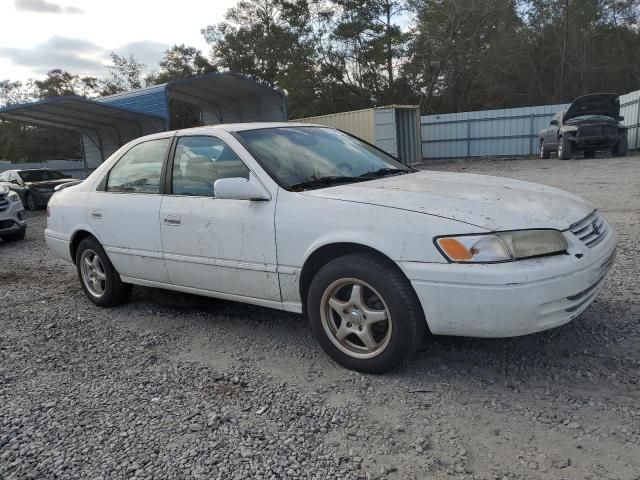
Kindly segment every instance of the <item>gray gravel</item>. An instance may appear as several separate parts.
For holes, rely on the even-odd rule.
[[[324,478],[631,479],[640,479],[640,260],[640,157],[622,159],[482,161],[471,163],[442,163],[430,168],[501,175],[559,186],[593,200],[621,234],[618,261],[599,299],[577,320],[553,331],[512,339],[428,338],[418,356],[400,372],[376,377],[349,372],[333,364],[317,346],[303,317],[255,307],[138,287],[129,304],[108,311],[95,307],[84,298],[72,267],[49,256],[43,241],[44,213],[31,214],[27,241],[0,246],[0,478],[110,478]]]

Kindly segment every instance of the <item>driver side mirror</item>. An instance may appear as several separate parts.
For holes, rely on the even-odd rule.
[[[263,201],[270,200],[270,195],[262,188],[248,181],[247,179],[239,177],[232,177],[230,178],[224,178],[216,180],[214,184],[214,197],[220,199],[250,200],[255,201]]]
[[[624,116],[619,116],[618,119],[621,123],[622,122],[624,121]]]
[[[557,126],[558,124],[558,120],[554,119],[550,121],[550,125],[552,125]]]

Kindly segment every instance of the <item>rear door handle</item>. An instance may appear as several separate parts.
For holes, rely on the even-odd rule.
[[[91,217],[94,218],[98,219],[102,218],[102,210],[98,209],[92,209],[90,213]]]
[[[178,215],[168,215],[164,217],[164,223],[169,226],[177,226],[181,225],[181,217]]]

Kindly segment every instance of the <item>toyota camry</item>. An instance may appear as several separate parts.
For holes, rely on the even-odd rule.
[[[539,184],[481,175],[417,171],[402,164],[384,152],[344,132],[321,126],[291,123],[243,123],[167,132],[139,138],[119,149],[82,183],[56,191],[49,203],[46,241],[53,252],[75,265],[81,286],[90,302],[109,308],[126,301],[133,285],[163,288],[306,314],[320,346],[341,365],[364,372],[380,373],[398,366],[424,339],[426,330],[435,335],[505,337],[529,334],[568,323],[586,309],[597,295],[614,260],[617,233],[592,204],[575,195]]]

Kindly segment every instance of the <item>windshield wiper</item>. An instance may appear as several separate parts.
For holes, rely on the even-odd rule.
[[[291,185],[288,188],[289,190],[298,191],[310,188],[320,188],[345,183],[356,182],[364,180],[360,177],[346,176],[320,176],[322,177],[317,177],[310,180]]]
[[[389,175],[393,175],[409,173],[412,171],[408,170],[396,168],[391,168],[385,167],[377,170],[368,172],[362,174],[357,178],[374,178],[383,177]]]

